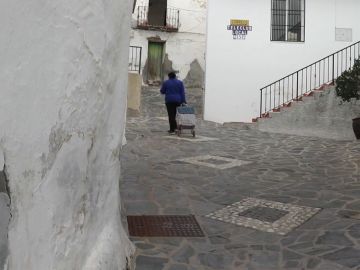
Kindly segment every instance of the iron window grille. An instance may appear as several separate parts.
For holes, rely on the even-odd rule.
[[[305,0],[272,0],[271,7],[271,41],[301,42],[305,42]]]
[[[136,46],[130,46],[129,51],[129,59],[128,70],[131,72],[136,72],[140,74],[141,72],[142,51],[142,47]]]

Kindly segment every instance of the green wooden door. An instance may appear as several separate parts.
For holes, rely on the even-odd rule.
[[[162,80],[163,59],[164,47],[164,43],[154,42],[150,42],[149,40],[148,49],[148,81],[159,82],[163,81]]]

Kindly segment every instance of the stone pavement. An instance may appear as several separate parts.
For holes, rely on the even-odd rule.
[[[177,139],[167,136],[168,123],[163,119],[165,112],[162,99],[156,89],[144,89],[142,117],[128,119],[127,134],[127,144],[124,148],[121,157],[123,177],[120,184],[124,215],[183,215],[190,214],[195,215],[205,234],[205,238],[131,238],[137,248],[136,258],[137,270],[232,270],[312,269],[321,270],[360,269],[360,143],[355,141],[340,141],[266,133],[242,127],[220,125],[198,120],[197,133],[206,138],[197,142]],[[296,216],[291,216],[292,211],[298,212]]]

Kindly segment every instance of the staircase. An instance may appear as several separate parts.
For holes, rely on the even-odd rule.
[[[315,90],[308,94],[303,96],[297,101],[293,102],[287,107],[282,107],[280,110],[269,112],[267,117],[259,118],[256,124],[258,129],[265,132],[292,134],[295,135],[317,137],[340,140],[353,140],[355,137],[352,128],[352,119],[360,115],[360,100],[353,100],[350,102],[342,102],[341,98],[337,97],[335,91],[335,86],[329,85],[324,85],[321,89]]]
[[[261,89],[260,108],[260,116],[252,120],[257,124],[259,129],[265,131],[276,132],[300,135],[321,137],[335,139],[344,139],[346,140],[354,138],[351,119],[360,115],[360,101],[354,101],[347,103],[342,102],[335,94],[335,81],[344,71],[352,68],[355,61],[360,58],[360,41],[359,41],[293,73]]]
[[[313,95],[314,92],[323,90],[328,85],[334,85],[336,79],[345,71],[353,67],[355,60],[360,59],[360,41],[319,60],[262,88],[260,91],[260,116],[252,120],[255,122],[260,118],[269,118],[271,112],[278,112],[289,107],[307,97]]]

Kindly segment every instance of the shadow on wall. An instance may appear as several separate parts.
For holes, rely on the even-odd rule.
[[[195,87],[197,88],[193,88],[187,87],[186,90],[187,101],[189,105],[193,106],[195,109],[195,113],[197,117],[202,118],[203,118],[203,97],[204,93],[202,88]]]
[[[204,71],[201,66],[197,59],[195,59],[190,65],[190,69],[184,80],[183,80],[185,87],[190,88],[202,88],[204,84],[204,78],[205,76]],[[179,71],[174,69],[173,66],[173,62],[168,58],[168,54],[166,54],[163,66],[164,74],[164,80],[167,79],[167,74],[172,71],[175,71],[175,73],[179,73]]]
[[[165,56],[163,66],[163,79],[166,80],[168,79],[168,73],[173,72],[177,73],[178,75],[179,71],[174,69],[173,67],[173,63],[169,58],[168,54],[165,54]]]
[[[202,88],[204,84],[205,74],[205,73],[197,59],[195,59],[190,65],[190,69],[188,73],[183,81],[185,85],[185,87],[190,88]],[[168,54],[165,54],[163,65],[163,80],[167,80],[167,74],[172,71],[176,72],[174,73],[179,73],[179,70],[175,70],[173,67],[173,61],[170,60]],[[148,83],[148,60],[146,60],[145,64],[142,71],[143,82],[146,84]]]
[[[0,171],[0,269],[3,269],[4,265],[5,265],[8,253],[8,236],[7,238],[8,231],[8,227],[10,219],[10,203],[9,194],[6,176],[4,172],[5,171]]]
[[[147,58],[141,73],[142,77],[144,83],[146,83],[148,79],[148,71],[147,73],[148,67],[148,61]]]
[[[204,71],[201,66],[197,59],[196,59],[191,63],[190,68],[190,69],[184,81],[185,86],[189,88],[202,88],[204,84]]]

